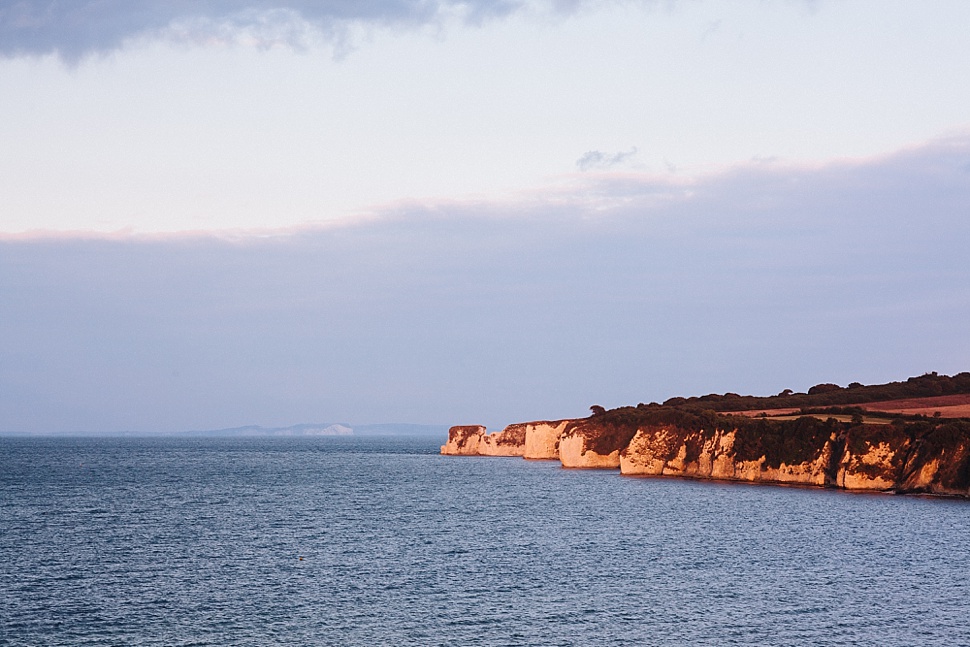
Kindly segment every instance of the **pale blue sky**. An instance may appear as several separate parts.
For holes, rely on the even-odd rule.
[[[764,394],[826,381],[887,381],[927,371],[957,372],[970,367],[970,270],[964,258],[970,237],[970,39],[970,2],[448,2],[291,3],[239,1],[208,2],[203,16],[193,2],[1,2],[0,10],[0,431],[167,430],[324,421],[506,424],[521,419],[583,415],[592,402],[610,406],[725,390]]]

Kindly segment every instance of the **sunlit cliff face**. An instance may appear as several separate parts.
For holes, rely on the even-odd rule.
[[[669,476],[830,487],[859,490],[970,496],[970,423],[962,421],[918,422],[907,424],[855,424],[804,417],[787,423],[755,421],[733,430],[714,427],[690,429],[675,425],[644,424],[626,428],[595,418],[549,423],[523,423],[489,435],[483,427],[452,427],[447,444],[442,447],[442,454],[524,456],[527,446],[551,447],[553,434],[558,434],[558,457],[564,467],[615,469],[626,475]]]

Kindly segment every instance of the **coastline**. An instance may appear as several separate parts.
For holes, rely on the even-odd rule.
[[[628,408],[580,419],[519,423],[489,434],[484,426],[458,426],[450,428],[448,441],[439,450],[444,455],[523,457],[529,460],[558,460],[564,469],[602,469],[618,471],[622,476],[677,478],[706,481],[836,489],[854,492],[901,494],[970,499],[970,423],[963,420],[926,419],[885,424],[855,423],[809,416],[778,420],[697,414],[666,408],[639,411],[632,417]]]

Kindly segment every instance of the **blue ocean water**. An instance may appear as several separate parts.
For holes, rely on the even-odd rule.
[[[662,479],[624,478],[613,472],[564,470],[555,462],[437,455],[440,438],[206,439],[0,438],[0,645],[550,645],[639,644],[660,645],[970,645],[970,502]]]

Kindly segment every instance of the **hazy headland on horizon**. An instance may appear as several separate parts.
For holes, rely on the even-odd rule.
[[[344,423],[319,423],[315,424],[301,424],[284,427],[265,427],[254,425],[223,429],[158,432],[134,431],[114,431],[22,432],[12,431],[0,432],[0,436],[21,437],[210,437],[217,438],[276,437],[282,438],[293,437],[339,437],[422,436],[447,437],[448,426],[399,423],[352,425]]]

